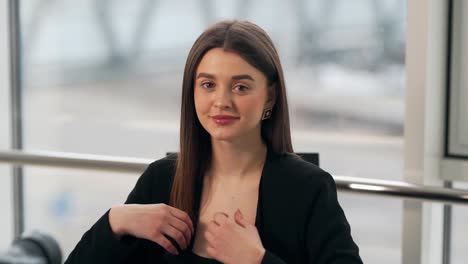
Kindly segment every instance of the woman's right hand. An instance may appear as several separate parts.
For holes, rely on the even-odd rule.
[[[165,204],[149,204],[145,205],[135,204],[126,204],[111,208],[109,215],[109,222],[112,230],[117,236],[126,235],[126,234],[152,241],[158,244],[164,248],[169,252],[173,254],[179,254],[176,248],[166,236],[171,238],[178,244],[181,249],[186,249],[189,244],[194,233],[194,228],[191,220],[187,213],[181,210]]]

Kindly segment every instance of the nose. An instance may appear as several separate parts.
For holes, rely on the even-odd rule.
[[[226,89],[222,88],[224,89],[217,89],[217,91],[215,93],[215,98],[214,105],[215,107],[223,109],[230,108],[232,107],[232,101],[231,94],[230,90]]]

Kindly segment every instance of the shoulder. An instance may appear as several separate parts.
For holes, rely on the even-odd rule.
[[[302,190],[309,193],[325,188],[336,188],[333,177],[326,171],[312,163],[306,161],[296,155],[287,153],[285,154],[277,155],[271,162],[271,176],[275,181],[280,182],[291,188],[298,190]]]
[[[177,154],[172,154],[160,159],[153,161],[147,168],[141,177],[149,178],[147,180],[151,181],[153,186],[157,184],[164,186],[170,185],[173,179],[175,172],[177,164]]]
[[[293,154],[281,154],[270,160],[268,169],[266,170],[265,177],[263,181],[263,195],[268,203],[271,203],[276,209],[281,208],[285,211],[293,211],[298,217],[311,209],[320,197],[329,197],[331,200],[336,194],[336,187],[334,179],[328,172],[313,164],[304,160]]]
[[[336,188],[333,178],[329,173],[317,166],[300,158],[293,154],[276,155],[268,161],[261,187],[262,195],[262,212],[266,219],[271,219],[268,227],[264,227],[277,234],[274,236],[287,236],[292,234],[303,233],[307,223],[308,217],[317,207],[318,202],[323,197],[331,200],[336,193]],[[272,226],[288,226],[291,228],[284,228],[278,231]],[[283,245],[295,243],[295,236]]]
[[[151,172],[153,174],[170,174],[175,171],[177,160],[177,154],[172,154],[163,158],[156,160],[149,164],[149,165],[146,170],[147,171]]]
[[[169,200],[170,191],[172,184],[172,180],[175,173],[177,158],[177,156],[171,155],[155,161],[149,164],[148,166],[139,178],[134,188],[127,199],[127,203],[167,203]]]

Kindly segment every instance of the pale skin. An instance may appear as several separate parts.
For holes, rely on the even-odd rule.
[[[205,54],[197,68],[194,85],[194,101],[198,119],[211,137],[213,158],[208,170],[205,172],[198,225],[196,233],[187,214],[175,208],[163,204],[143,205],[124,205],[111,208],[109,220],[112,229],[116,235],[128,234],[154,241],[173,254],[178,254],[176,249],[165,236],[173,238],[183,250],[195,235],[193,252],[201,256],[215,259],[223,263],[260,263],[265,253],[262,243],[255,225],[260,180],[266,156],[267,149],[261,138],[261,119],[264,109],[273,107],[275,99],[268,86],[266,76],[235,53],[215,48]],[[217,115],[227,115],[237,118],[227,124],[220,124],[212,118]]]

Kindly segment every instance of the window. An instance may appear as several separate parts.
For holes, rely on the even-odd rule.
[[[286,78],[291,114],[294,147],[297,152],[319,152],[322,167],[335,175],[401,180],[403,168],[404,67],[406,0],[371,1],[367,0],[343,1],[316,0],[312,1],[117,1],[21,1],[21,24],[23,36],[24,122],[25,148],[139,157],[159,159],[168,151],[177,151],[182,73],[187,54],[196,37],[211,23],[222,18],[248,19],[265,28],[273,39],[281,55]],[[53,229],[61,226],[69,228],[68,237],[60,237],[66,255],[89,226],[105,209],[120,201],[128,194],[137,176],[51,170],[27,169],[27,225]],[[397,263],[400,258],[400,225],[391,225],[385,230],[376,225],[375,217],[383,217],[393,223],[401,223],[401,202],[382,200],[379,206],[386,215],[375,214],[374,198],[340,194],[340,198],[353,227],[353,234],[360,245],[364,262]],[[79,201],[80,197],[96,197],[101,191],[110,197],[95,204],[91,200]],[[375,242],[381,238],[385,238],[385,243]]]

